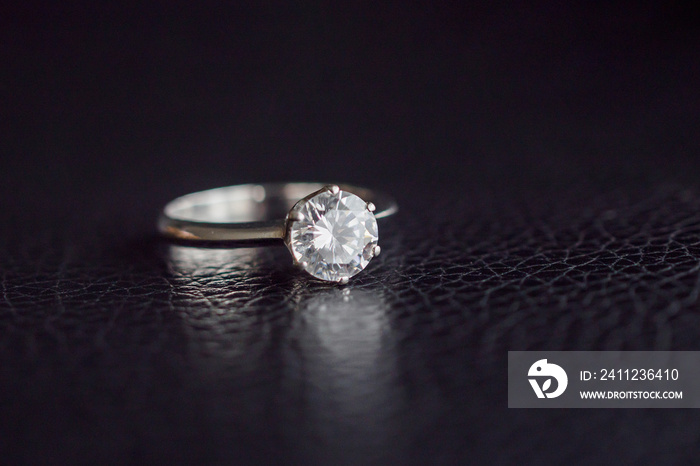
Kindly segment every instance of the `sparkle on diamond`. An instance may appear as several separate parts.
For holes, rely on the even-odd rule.
[[[365,201],[353,194],[341,190],[335,195],[328,191],[324,191],[306,201],[299,211],[303,214],[304,220],[293,222],[290,229],[290,247],[295,258],[301,264],[306,263],[305,270],[312,275],[323,280],[338,281],[345,277],[350,278],[365,268],[373,256],[373,248],[378,242],[378,230],[375,216],[366,207]]]

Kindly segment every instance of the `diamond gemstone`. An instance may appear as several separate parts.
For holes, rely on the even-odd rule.
[[[341,190],[334,194],[329,190],[324,190],[297,205],[296,210],[303,215],[303,219],[291,222],[289,233],[289,247],[295,259],[308,273],[320,279],[330,281],[339,281],[354,276],[365,268],[373,256],[373,249],[378,240],[378,231],[376,219],[373,213],[368,210],[366,202],[354,194]]]

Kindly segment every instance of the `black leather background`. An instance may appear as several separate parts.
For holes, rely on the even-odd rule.
[[[699,456],[700,416],[695,410],[508,410],[506,389],[507,350],[700,349],[700,242],[698,36],[688,9],[681,3],[642,7],[546,2],[529,7],[402,4],[232,6],[212,5],[142,9],[129,7],[24,5],[1,16],[0,40],[0,464],[464,464],[628,463],[691,464]],[[402,211],[380,224],[382,255],[345,288],[315,282],[293,268],[285,248],[197,249],[166,244],[154,235],[157,210],[171,198],[195,190],[239,183],[287,180],[338,180],[394,192]]]

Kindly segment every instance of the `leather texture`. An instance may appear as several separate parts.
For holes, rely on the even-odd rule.
[[[369,12],[297,8],[177,14],[165,17],[107,10],[8,16],[2,50],[5,63],[0,89],[4,105],[0,198],[0,461],[4,464],[460,464],[628,463],[691,464],[699,457],[700,417],[692,410],[508,410],[506,368],[508,350],[699,350],[700,326],[700,192],[698,186],[697,40],[676,10],[639,9],[644,29],[633,18],[611,27],[600,10],[544,7],[536,13],[394,6]],[[401,212],[379,222],[382,254],[346,287],[317,282],[294,268],[285,247],[225,249],[192,248],[163,241],[154,234],[158,209],[173,197],[197,190],[238,183],[287,180],[340,181],[382,189],[397,196]],[[681,26],[666,29],[668,17]]]

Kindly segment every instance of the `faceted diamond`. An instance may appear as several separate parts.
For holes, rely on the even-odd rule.
[[[366,202],[356,195],[341,190],[334,194],[329,190],[324,190],[297,206],[298,211],[303,216],[302,220],[293,221],[290,226],[289,239],[289,247],[296,261],[310,274],[323,280],[332,281],[340,281],[355,275],[365,268],[373,256],[373,249],[378,240],[378,230],[375,216],[367,207]]]

